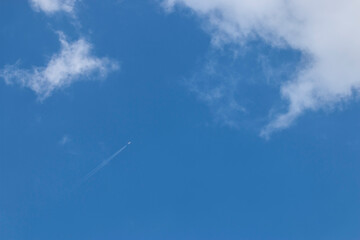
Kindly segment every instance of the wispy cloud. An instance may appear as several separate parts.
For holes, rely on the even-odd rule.
[[[225,68],[210,56],[201,70],[196,73],[190,78],[186,80],[186,84],[190,91],[194,93],[198,99],[207,104],[212,111],[216,122],[232,127],[236,128],[240,126],[239,120],[243,117],[246,112],[245,107],[240,104],[236,97],[238,86],[237,76],[233,75]]]
[[[29,0],[33,8],[37,11],[42,11],[46,13],[47,14],[52,14],[58,12],[65,12],[71,14],[74,12],[75,4],[78,0]]]
[[[289,127],[300,115],[309,110],[313,111],[335,106],[340,102],[351,99],[360,88],[360,34],[358,30],[359,17],[357,11],[360,7],[360,2],[356,0],[337,1],[333,0],[320,0],[316,1],[306,0],[262,0],[258,1],[248,0],[165,0],[164,4],[168,10],[178,6],[187,7],[203,19],[207,29],[212,34],[214,45],[221,45],[231,43],[236,43],[242,45],[255,38],[261,38],[268,44],[275,48],[290,48],[300,52],[307,58],[307,64],[297,72],[296,76],[283,83],[280,90],[283,100],[289,104],[286,112],[273,115],[269,123],[261,132],[262,136],[267,137],[273,132]]]
[[[83,38],[73,42],[68,41],[63,33],[59,32],[59,40],[61,44],[61,48],[59,53],[53,55],[45,66],[40,67],[36,66],[31,69],[25,69],[19,68],[18,64],[5,66],[0,72],[0,76],[4,79],[7,84],[12,84],[16,83],[33,90],[38,96],[40,100],[42,100],[50,96],[54,91],[68,86],[76,81],[83,80],[87,80],[97,78],[105,78],[109,72],[119,69],[118,63],[105,57],[101,58],[96,57],[91,54],[92,45]]]

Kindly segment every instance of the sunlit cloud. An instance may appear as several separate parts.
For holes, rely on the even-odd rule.
[[[301,115],[307,111],[314,111],[326,108],[332,108],[341,102],[351,100],[359,90],[360,84],[360,33],[358,29],[360,2],[356,0],[337,1],[333,0],[320,0],[316,1],[304,0],[261,0],[257,1],[247,0],[165,0],[163,5],[169,10],[179,7],[185,7],[189,9],[203,20],[203,24],[211,35],[215,46],[220,46],[228,44],[238,44],[244,47],[249,41],[259,38],[269,45],[275,48],[288,48],[301,52],[306,62],[301,69],[297,69],[295,76],[282,83],[280,87],[281,97],[287,105],[287,111],[273,114],[268,125],[263,128],[260,135],[267,137],[275,131],[287,128]]]

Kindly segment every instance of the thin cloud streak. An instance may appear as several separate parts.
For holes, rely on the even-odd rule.
[[[132,143],[130,142],[129,142],[121,148],[107,159],[102,162],[96,167],[92,170],[84,177],[82,181],[83,183],[87,181],[98,172],[107,165],[118,155],[124,150]]]

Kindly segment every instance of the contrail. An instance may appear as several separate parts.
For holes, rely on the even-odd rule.
[[[128,143],[121,148],[111,156],[107,159],[105,160],[96,167],[85,176],[82,182],[84,183],[85,182],[99,171],[108,164],[120,153],[125,149],[131,144],[130,140]]]

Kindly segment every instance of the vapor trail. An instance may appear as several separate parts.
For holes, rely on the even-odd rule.
[[[125,149],[132,143],[130,142],[129,142],[121,148],[111,156],[107,159],[105,160],[92,170],[85,176],[82,182],[85,182],[99,171],[108,164],[120,153]]]

